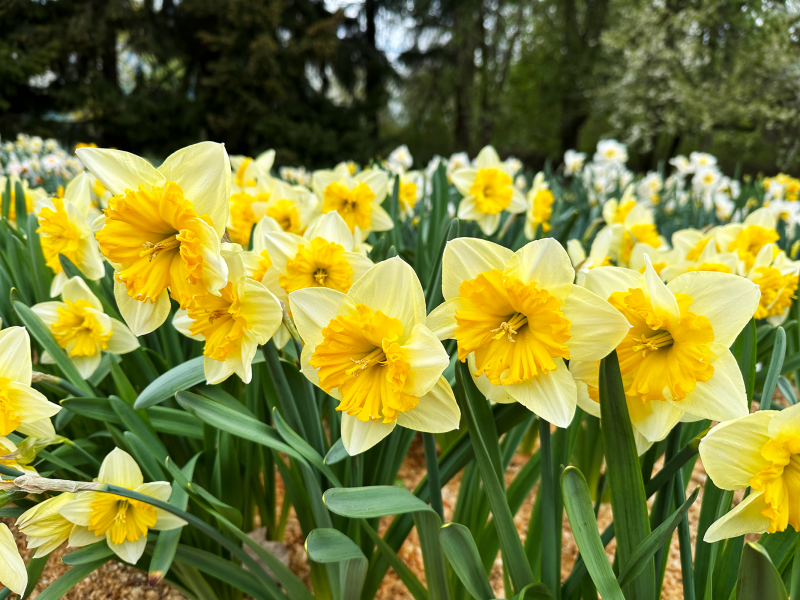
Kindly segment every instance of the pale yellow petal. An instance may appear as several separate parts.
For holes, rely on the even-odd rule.
[[[222,248],[220,242],[220,237],[215,229],[202,220],[196,221],[199,242],[203,259],[202,264],[202,284],[209,292],[215,292],[221,289],[227,285],[228,279],[228,267],[226,262],[221,255]]]
[[[619,267],[597,267],[589,271],[586,275],[583,286],[600,297],[607,300],[614,292],[626,292],[630,289],[644,286],[644,281],[642,276],[637,272]]]
[[[96,536],[93,531],[89,531],[87,526],[75,525],[71,530],[68,543],[68,547],[80,547],[103,541],[105,541],[105,536]]]
[[[460,410],[448,381],[443,377],[439,377],[430,391],[419,398],[419,404],[412,410],[398,414],[397,424],[408,429],[431,433],[441,433],[458,429],[460,420]]]
[[[637,398],[626,397],[629,412],[633,428],[649,442],[658,442],[665,438],[673,428],[681,419],[684,413],[677,403],[671,403],[659,400],[644,402]]]
[[[386,423],[380,422],[376,423],[371,421],[364,422],[357,419],[357,417],[343,413],[341,416],[341,434],[344,448],[351,457],[370,449],[391,433],[397,422]]]
[[[557,369],[546,374],[541,373],[532,379],[519,384],[503,386],[506,392],[517,401],[542,418],[560,427],[565,428],[571,423],[577,404],[577,389],[575,381],[561,358],[555,358]]]
[[[124,354],[132,351],[140,346],[137,338],[127,326],[119,320],[111,318],[111,324],[112,334],[107,343],[107,351],[114,354]]]
[[[152,186],[163,186],[166,178],[146,160],[131,153],[113,149],[87,148],[80,148],[75,152],[89,171],[114,195],[124,194],[126,189],[137,190],[140,184]]]
[[[282,322],[283,308],[278,300],[264,285],[250,278],[243,278],[239,284],[239,310],[247,325],[249,332],[259,344],[265,344],[274,334]]]
[[[353,251],[353,236],[347,224],[337,211],[333,211],[322,215],[309,225],[303,236],[307,240],[311,240],[317,237],[321,237],[327,241],[341,245],[348,252]]]
[[[604,358],[623,340],[630,327],[624,316],[606,301],[585,288],[573,285],[563,309],[564,315],[570,322],[570,338],[567,343],[571,360],[595,361]]]
[[[114,285],[115,296],[119,310],[126,323],[134,334],[138,336],[144,335],[153,331],[166,321],[171,307],[168,293],[165,289],[153,303],[149,300],[139,301],[129,296],[125,284],[115,280]]]
[[[13,535],[6,524],[0,522],[0,567],[0,582],[14,592],[22,597],[27,586],[28,577],[25,565],[20,555]]]
[[[50,328],[58,322],[60,318],[59,309],[67,307],[66,303],[55,301],[50,301],[48,302],[42,302],[31,307],[31,309],[42,321],[46,325]]]
[[[101,465],[97,481],[130,489],[135,489],[143,483],[143,477],[140,468],[134,459],[126,452],[116,447],[112,452],[108,454]]]
[[[745,416],[749,413],[743,378],[735,359],[726,346],[714,343],[709,345],[710,349],[717,356],[711,363],[715,369],[711,378],[705,382],[698,381],[694,390],[688,393],[683,400],[675,402],[683,410],[696,416],[717,421],[725,421]]]
[[[444,302],[436,308],[427,316],[426,325],[434,334],[438,339],[442,340],[454,338],[457,325],[454,312],[464,304],[464,300],[458,297]]]
[[[267,234],[262,241],[276,271],[280,273],[285,273],[287,263],[295,257],[301,245],[307,245],[308,243],[305,239],[293,233],[280,232]]]
[[[419,323],[413,329],[410,336],[402,346],[410,365],[403,392],[414,396],[421,396],[429,392],[440,378],[442,373],[451,360],[441,343],[431,330]]]
[[[459,286],[465,281],[473,279],[483,272],[496,269],[504,270],[507,263],[514,253],[509,249],[489,241],[472,238],[458,238],[448,242],[443,255],[442,266],[442,289],[445,300],[450,300],[459,296]]]
[[[502,385],[493,385],[486,375],[482,373],[479,377],[474,375],[477,370],[475,362],[474,353],[471,353],[467,358],[467,363],[469,367],[472,379],[476,386],[486,399],[493,402],[503,404],[510,404],[517,401],[510,396]],[[457,355],[452,358],[457,361]]]
[[[83,492],[76,494],[74,499],[68,502],[59,509],[59,513],[68,520],[73,523],[80,526],[85,527],[89,526],[92,513],[91,503],[98,497],[99,492]],[[72,544],[72,539],[70,539],[70,545],[85,545],[83,544]]]
[[[212,385],[216,385],[224,381],[235,373],[234,361],[230,359],[222,361],[217,361],[205,355],[203,360],[204,370],[204,374],[207,384]]]
[[[349,314],[355,311],[355,303],[343,293],[327,288],[306,288],[292,292],[289,297],[289,304],[293,320],[300,336],[304,343],[306,348],[314,349],[323,340],[322,329],[328,326],[332,320],[341,314]]]
[[[518,278],[524,283],[537,283],[538,288],[547,290],[551,294],[562,300],[572,291],[575,274],[567,252],[554,238],[546,238],[541,240],[530,242],[517,251],[508,261],[504,271],[504,276]]]
[[[485,214],[481,213],[475,220],[484,235],[489,236],[493,235],[497,230],[500,224],[501,217],[501,213],[493,214]]]
[[[60,411],[61,407],[48,401],[46,397],[36,390],[24,384],[13,382],[8,383],[6,388],[9,402],[21,421],[26,422],[34,422],[46,418],[52,417]]]
[[[369,230],[378,232],[391,230],[394,226],[394,222],[388,212],[380,206],[373,206],[370,218],[370,225]]]
[[[373,205],[380,205],[386,198],[388,191],[388,174],[384,171],[377,169],[365,169],[352,178],[357,183],[364,183],[368,186],[375,196],[373,200]]]
[[[107,543],[109,548],[120,558],[124,561],[130,564],[136,564],[143,554],[145,550],[147,542],[147,536],[143,535],[137,540],[133,542],[125,540],[120,544],[116,544],[112,543],[111,539],[107,537]]]
[[[714,331],[714,341],[727,346],[731,346],[740,332],[753,316],[759,304],[760,290],[758,286],[746,279],[733,274],[713,272],[689,272],[677,277],[668,284],[668,289],[674,294],[686,294],[693,298],[689,310],[708,319]]]
[[[601,414],[600,404],[592,399],[589,395],[587,384],[580,380],[576,379],[577,393],[577,405],[585,412],[595,417],[600,418]]]
[[[678,307],[677,301],[673,293],[669,290],[653,268],[651,260],[649,256],[645,255],[646,268],[645,271],[646,289],[654,310],[658,313],[665,313],[677,320],[680,315],[680,311]]]
[[[39,439],[49,439],[55,437],[56,435],[51,419],[49,417],[34,421],[21,423],[17,428],[16,432],[27,436]]]
[[[80,374],[84,379],[88,379],[95,371],[100,364],[102,357],[102,353],[98,350],[93,356],[74,356],[70,357],[71,362],[74,364]]]
[[[0,377],[4,377],[16,382],[27,385],[31,384],[32,370],[30,340],[27,330],[23,327],[10,327],[0,331]]]
[[[470,191],[472,186],[475,182],[477,175],[477,169],[471,168],[465,168],[455,171],[451,176],[452,182],[462,196],[466,196],[470,195]]]
[[[770,523],[769,519],[761,514],[767,506],[763,498],[763,490],[751,494],[730,511],[710,526],[703,538],[705,543],[713,543],[724,539],[728,539],[751,533],[763,533],[768,530]]]
[[[499,157],[495,149],[490,144],[482,148],[475,160],[476,167],[479,169],[496,168],[500,167],[501,165]]]

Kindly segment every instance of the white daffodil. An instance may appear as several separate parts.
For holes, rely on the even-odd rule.
[[[461,361],[470,360],[470,369],[475,376],[485,376],[498,392],[489,394],[490,399],[501,402],[503,396],[520,403],[541,417],[561,427],[568,427],[577,406],[577,387],[563,359],[597,361],[605,356],[622,341],[630,327],[622,315],[605,300],[586,289],[573,284],[575,274],[566,251],[552,238],[531,242],[515,253],[509,249],[487,241],[470,238],[460,238],[447,243],[442,262],[442,288],[445,302],[428,316],[428,324],[440,339],[455,338],[458,343],[458,356]]]
[[[492,235],[498,228],[502,211],[506,211],[513,214],[525,212],[527,204],[521,191],[514,186],[512,177],[506,164],[501,162],[494,148],[489,145],[481,150],[476,159],[475,167],[468,167],[457,170],[452,175],[453,183],[463,197],[458,207],[458,218],[477,222],[482,231],[487,235]]]
[[[460,412],[451,389],[442,373],[449,363],[449,358],[441,343],[426,325],[426,308],[422,288],[413,269],[398,257],[376,265],[351,286],[347,294],[328,288],[307,288],[292,292],[289,297],[293,318],[304,344],[301,360],[303,374],[316,385],[340,401],[337,410],[342,411],[342,438],[345,449],[351,456],[366,451],[385,437],[398,425],[420,431],[438,433],[459,428]]]
[[[118,355],[133,351],[140,345],[136,337],[124,323],[105,314],[101,303],[81,278],[75,277],[64,283],[62,291],[62,301],[53,301],[36,304],[31,308],[50,330],[58,344],[65,350],[69,358],[84,378],[90,377],[100,364],[103,351]],[[47,355],[42,357],[42,362],[51,362],[52,358]]]
[[[204,340],[204,373],[209,384],[219,384],[235,372],[246,383],[250,382],[252,375],[251,364],[259,345],[266,344],[281,324],[283,310],[278,300],[263,284],[246,276],[238,246],[225,243],[222,254],[228,265],[229,281],[218,296],[208,293],[198,294],[189,301],[187,308],[177,311],[172,324],[182,333],[194,339]]]
[[[33,437],[44,439],[55,437],[55,431],[49,418],[60,412],[61,407],[48,401],[42,394],[30,387],[32,379],[32,369],[30,339],[26,330],[22,327],[10,327],[0,331],[0,436],[4,436],[14,431]]]
[[[567,150],[564,155],[564,174],[569,177],[575,175],[581,171],[586,159],[586,153],[577,152],[574,150]]]
[[[114,195],[96,226],[96,236],[103,254],[114,267],[115,294],[121,314],[136,336],[150,333],[165,321],[170,311],[169,293],[182,306],[203,289],[216,293],[227,284],[226,266],[220,255],[220,243],[228,220],[231,172],[228,157],[223,145],[210,142],[203,142],[182,149],[170,155],[158,169],[136,155],[112,149],[80,148],[77,153],[86,166]]]
[[[76,526],[72,530],[69,537],[69,546],[83,546],[105,540],[110,549],[125,562],[135,564],[144,552],[147,541],[147,534],[150,529],[161,531],[175,529],[186,525],[185,521],[161,509],[141,501],[103,492],[86,491],[77,493],[74,498],[60,507],[59,513]],[[171,485],[165,481],[145,483],[140,468],[129,454],[116,447],[103,461],[96,481],[128,489],[166,502],[171,493]]]
[[[312,180],[312,188],[318,200],[321,212],[325,214],[336,211],[344,220],[352,233],[358,226],[363,232],[376,231],[386,231],[393,228],[394,224],[391,218],[381,205],[386,197],[388,189],[388,176],[386,172],[378,169],[366,169],[353,176],[346,165],[332,170],[315,171]]]
[[[587,274],[584,285],[620,311],[632,326],[616,349],[629,411],[640,453],[653,442],[662,441],[677,422],[704,419],[723,421],[747,415],[748,407],[743,379],[735,359],[729,350],[740,331],[752,317],[758,305],[759,291],[757,286],[737,275],[715,272],[692,272],[681,275],[664,285],[646,256],[647,267],[644,274],[616,267],[605,267],[592,270]],[[598,362],[570,361],[570,372],[581,381],[579,403],[588,413],[600,416],[597,402]]]
[[[89,176],[85,173],[81,173],[68,184],[63,199],[57,197],[38,200],[35,208],[39,223],[37,231],[46,263],[55,275],[52,281],[50,292],[51,297],[58,296],[69,278],[60,263],[59,255],[63,254],[88,278],[95,281],[106,275],[98,243],[91,227],[91,222],[96,216],[92,203]]]

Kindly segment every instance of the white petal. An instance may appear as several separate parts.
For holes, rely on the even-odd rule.
[[[563,311],[566,318],[570,320],[570,333],[572,337],[568,341],[570,359],[593,361],[603,359],[623,340],[630,327],[624,316],[607,302],[585,288],[573,285],[572,290],[566,300]]]
[[[70,533],[68,543],[68,547],[80,547],[106,540],[105,535],[101,536],[97,536],[85,526],[78,525],[74,525]]]
[[[165,181],[164,176],[143,158],[127,152],[111,149],[87,148],[76,149],[76,153],[86,167],[114,196],[125,193],[126,189],[137,190],[140,184],[144,184],[152,186],[162,186]]]
[[[172,487],[170,483],[163,481],[159,481],[157,482],[152,482],[144,483],[136,487],[135,491],[148,496],[161,500],[165,502],[169,500],[172,489]]]
[[[504,271],[504,275],[516,278],[527,284],[535,281],[540,289],[544,289],[561,300],[567,297],[572,289],[575,273],[567,253],[561,245],[552,237],[528,243],[515,253],[509,260]]]
[[[519,384],[503,386],[507,393],[530,410],[542,418],[562,428],[568,427],[572,420],[577,404],[577,389],[575,381],[561,358],[554,359],[557,369],[546,374],[541,373],[532,379]]]
[[[655,442],[663,440],[673,428],[681,419],[685,411],[680,408],[678,403],[673,403],[657,400],[648,402],[644,402],[637,398],[626,397],[629,412],[633,428],[649,442]]]
[[[102,464],[96,481],[130,489],[138,488],[143,482],[143,477],[140,468],[134,459],[126,452],[116,447],[112,452],[107,455]]]
[[[110,538],[107,537],[107,541],[108,547],[124,561],[132,564],[136,564],[143,554],[147,543],[147,535],[142,535],[139,539],[134,542],[128,541],[124,541],[120,544],[113,544]]]
[[[42,321],[46,325],[50,328],[58,322],[60,318],[59,309],[64,308],[67,306],[65,302],[52,301],[47,302],[42,302],[31,307],[31,309]]]
[[[69,501],[59,509],[59,513],[66,519],[75,524],[84,527],[89,527],[92,511],[91,504],[98,496],[99,492],[83,492],[77,494],[74,500]]]
[[[502,385],[494,385],[483,372],[480,376],[476,377],[475,373],[477,369],[473,352],[467,358],[468,363],[473,382],[486,399],[493,402],[503,404],[510,404],[517,401],[510,396]]]
[[[312,240],[317,237],[321,237],[327,241],[339,244],[348,252],[351,252],[353,248],[353,236],[347,224],[338,212],[332,211],[317,218],[307,229],[303,236],[307,240]]]
[[[726,346],[715,343],[710,345],[710,349],[718,357],[711,362],[715,370],[712,376],[707,382],[697,382],[695,389],[688,393],[683,400],[674,402],[684,410],[696,416],[717,421],[725,421],[748,415],[749,411],[743,379],[735,359]]]
[[[157,520],[155,525],[153,525],[152,529],[160,531],[173,530],[187,525],[187,522],[179,517],[162,509],[156,508]]]
[[[23,327],[10,327],[0,331],[0,377],[5,377],[13,381],[27,385],[31,384],[32,370],[30,340],[27,330]]]
[[[114,354],[124,354],[132,351],[140,346],[137,338],[127,326],[119,320],[111,318],[112,335],[107,344],[107,351]]]
[[[304,288],[290,293],[289,302],[293,320],[300,336],[306,347],[312,350],[323,340],[322,329],[328,326],[332,320],[341,314],[348,314],[355,311],[355,303],[343,293],[327,288]]]
[[[21,597],[24,593],[28,582],[28,577],[25,565],[20,555],[13,535],[10,531],[7,525],[0,523],[0,558],[0,582]]]
[[[643,287],[644,281],[642,275],[634,271],[618,267],[597,267],[589,271],[586,275],[583,286],[600,297],[607,300],[614,292],[627,292],[632,288]]]
[[[114,289],[118,307],[122,316],[134,335],[141,336],[153,331],[166,321],[171,307],[168,293],[165,289],[153,303],[149,300],[139,301],[129,296],[125,284],[115,280]]]
[[[426,394],[419,398],[419,403],[414,409],[398,414],[397,422],[400,426],[418,431],[433,433],[441,433],[458,429],[460,420],[460,411],[449,383],[444,377],[440,377],[432,389]]]
[[[491,236],[495,233],[499,226],[501,218],[501,213],[495,214],[481,214],[481,216],[475,219],[482,232],[487,236]]]
[[[50,418],[44,418],[34,421],[20,424],[16,430],[20,434],[39,439],[50,439],[56,436],[54,428]]]
[[[101,352],[98,349],[93,356],[74,356],[70,357],[71,362],[74,364],[80,374],[84,379],[88,379],[95,371],[101,362],[102,356]]]
[[[458,238],[448,242],[443,255],[442,266],[442,289],[445,300],[450,300],[459,296],[459,286],[466,280],[473,279],[483,272],[497,269],[502,271],[514,253],[509,249],[488,241],[471,238]]]
[[[373,205],[370,220],[370,224],[369,231],[390,231],[394,226],[394,222],[389,214],[380,206]]]
[[[221,361],[214,360],[207,356],[204,356],[204,374],[209,385],[215,385],[222,382],[235,373],[235,369],[232,361],[229,360]]]
[[[376,423],[371,421],[363,422],[359,420],[355,416],[342,413],[341,430],[343,445],[350,456],[354,456],[370,449],[391,433],[397,422],[385,423],[380,422]]]
[[[52,417],[60,411],[61,407],[48,401],[46,397],[36,390],[24,384],[13,382],[7,384],[6,390],[9,392],[8,396],[14,411],[23,422],[34,422],[46,418]]]
[[[451,175],[452,183],[463,196],[469,196],[471,188],[475,182],[477,175],[477,169],[471,168],[464,168],[456,171]]]
[[[680,313],[677,302],[673,293],[669,290],[655,271],[653,267],[649,256],[645,255],[646,268],[645,271],[646,287],[654,310],[658,312],[665,312],[673,318],[678,320]]]
[[[427,316],[426,325],[434,334],[438,339],[442,340],[454,338],[457,325],[455,317],[455,311],[460,308],[465,301],[459,297],[446,301],[437,307]]]

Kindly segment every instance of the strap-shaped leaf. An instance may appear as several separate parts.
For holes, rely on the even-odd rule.
[[[333,488],[326,491],[323,496],[326,507],[333,513],[350,518],[365,519],[423,511],[433,511],[431,507],[406,489],[392,486],[369,486],[353,488]]]
[[[766,410],[770,409],[774,391],[781,373],[786,351],[786,334],[783,327],[778,326],[776,330],[769,366],[764,384],[760,401],[760,410]]]
[[[345,600],[351,598],[356,599],[360,597],[366,574],[368,562],[362,551],[355,543],[342,533],[335,529],[329,528],[319,528],[312,531],[306,540],[305,548],[311,560],[320,563],[339,563],[339,575],[338,598]]]
[[[759,543],[746,543],[742,555],[736,589],[736,600],[788,600],[788,596],[780,574],[774,566],[768,553]]]
[[[327,465],[333,465],[349,457],[349,455],[343,445],[342,437],[340,438],[331,446],[324,459],[324,463]]]
[[[472,596],[479,599],[488,599],[493,597],[494,593],[487,577],[476,545],[472,535],[468,528],[458,523],[446,523],[439,531],[440,542],[449,562],[459,579]]]
[[[563,472],[561,481],[564,504],[574,537],[588,571],[597,589],[605,600],[625,600],[621,588],[608,561],[598,530],[588,486],[582,473],[576,467],[569,467]]]
[[[634,550],[628,561],[622,568],[618,579],[620,586],[624,587],[638,575],[645,566],[650,557],[654,555],[657,550],[663,547],[698,496],[700,489],[698,485],[695,490],[687,500],[666,520],[648,535]]]
[[[57,600],[61,598],[71,589],[91,573],[108,561],[108,559],[102,559],[92,562],[84,563],[76,566],[70,569],[51,583],[46,589],[37,596],[37,600]]]
[[[518,594],[511,599],[514,600],[555,600],[554,597],[548,588],[544,584],[538,583],[527,585],[519,594]]]

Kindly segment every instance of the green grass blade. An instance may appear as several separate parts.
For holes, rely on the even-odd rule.
[[[419,538],[427,584],[431,600],[450,600],[450,593],[447,569],[442,547],[439,537],[439,532],[442,525],[441,519],[436,512],[426,511],[420,511],[413,514]]]
[[[472,596],[479,599],[490,599],[495,595],[484,570],[483,565],[475,542],[468,528],[456,523],[447,523],[439,530],[439,536],[443,550],[449,562],[459,579]]]
[[[31,263],[32,269],[31,275],[32,277],[35,295],[37,302],[43,302],[50,299],[50,288],[53,275],[52,271],[47,265],[43,253],[39,236],[37,232],[38,226],[38,221],[35,213],[30,213],[27,218],[27,231],[29,258]]]
[[[781,327],[777,327],[770,361],[760,401],[760,410],[768,410],[771,406],[772,399],[776,385],[781,374],[786,350],[786,335],[785,330]]]
[[[731,349],[743,376],[748,402],[752,402],[756,378],[757,346],[757,331],[755,323],[755,319],[752,319],[742,330],[737,337]]]
[[[598,531],[593,509],[590,492],[582,473],[576,467],[569,467],[563,471],[561,481],[564,504],[574,537],[590,575],[599,592],[605,600],[624,600],[622,590],[609,563]]]
[[[443,254],[447,242],[458,237],[460,232],[460,221],[456,218],[451,220],[447,230],[441,239],[436,256],[436,261],[433,266],[430,279],[425,291],[426,299],[426,306],[429,313],[442,302],[442,293],[441,289],[442,273],[441,269]]]
[[[745,543],[736,589],[736,600],[788,600],[788,596],[780,574],[773,564],[767,551],[760,545],[756,543]]]
[[[557,595],[560,585],[560,575],[557,557],[559,546],[556,536],[557,525],[556,520],[555,484],[554,480],[550,423],[539,417],[539,429],[541,460],[541,485],[539,491],[541,496],[542,532],[542,557],[541,561],[542,581],[550,591]]]
[[[644,486],[616,352],[612,353],[601,361],[599,387],[602,429],[606,454],[606,464],[617,543],[617,556],[620,564],[626,564],[633,555],[634,549],[651,533]],[[638,577],[626,587],[626,599],[631,600],[650,600],[655,597],[656,583],[654,561],[650,558]]]

